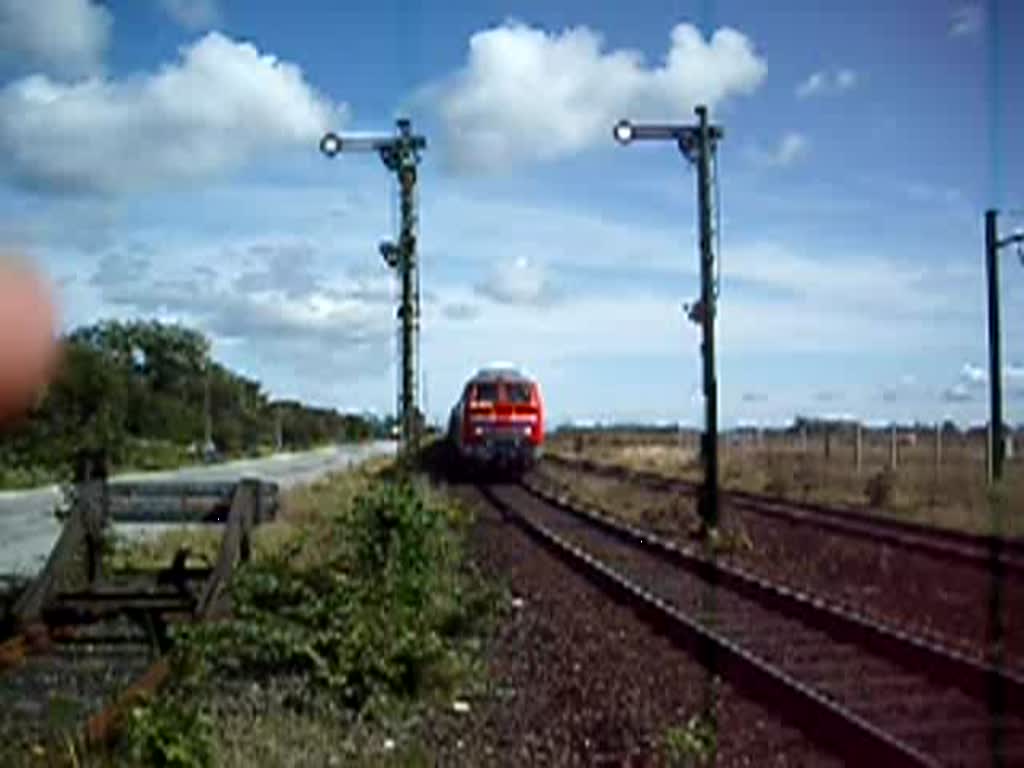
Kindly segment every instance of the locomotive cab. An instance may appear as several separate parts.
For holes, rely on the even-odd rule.
[[[453,410],[449,424],[449,436],[456,445],[460,460],[482,467],[513,471],[523,471],[533,465],[540,455],[543,443],[543,407],[538,386],[535,382],[514,370],[492,370],[480,372],[466,384],[461,398]]]

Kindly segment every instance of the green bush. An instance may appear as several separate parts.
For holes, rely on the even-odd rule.
[[[45,467],[8,466],[10,467],[0,467],[0,490],[7,489],[17,489],[38,487],[52,483],[57,479],[55,473]]]
[[[311,534],[326,546],[317,562],[308,563],[302,539],[242,568],[232,582],[233,620],[186,629],[181,648],[194,657],[202,671],[231,675],[300,674],[334,694],[349,708],[361,710],[372,697],[414,697],[451,667],[452,639],[472,626],[486,603],[461,568],[460,521],[445,505],[431,502],[408,483],[380,483],[366,490]]]
[[[134,707],[128,717],[124,734],[125,749],[132,764],[160,768],[211,768],[213,764],[213,723],[211,718],[200,710],[193,699],[182,697],[165,698],[161,697],[141,706]]]
[[[165,441],[155,440],[129,440],[126,445],[122,459],[122,465],[126,468],[145,471],[153,471],[176,468],[194,462],[194,458],[190,457],[185,446]]]

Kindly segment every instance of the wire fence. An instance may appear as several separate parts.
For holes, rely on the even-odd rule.
[[[987,432],[981,430],[961,431],[942,424],[872,429],[848,425],[827,429],[753,429],[723,433],[720,439],[720,477],[723,487],[786,499],[869,509],[935,525],[982,532],[994,531],[989,509],[992,488],[989,481]],[[564,443],[563,448],[602,460],[700,481],[702,474],[699,431],[689,430],[677,432],[592,432]],[[1010,514],[1004,533],[1024,535],[1024,516],[1011,513],[1024,508],[1024,439],[1018,434],[1007,439],[1007,458],[1001,492],[1008,497]],[[556,451],[561,440],[555,438]]]

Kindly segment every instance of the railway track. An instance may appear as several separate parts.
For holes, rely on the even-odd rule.
[[[768,499],[750,494],[727,494],[723,500],[723,533],[734,543],[719,556],[774,581],[835,599],[886,623],[913,631],[980,658],[1012,665],[1024,674],[1024,572],[1021,568],[1020,542],[938,530],[854,511]],[[582,495],[613,516],[636,520],[683,545],[693,545],[691,527],[697,523],[694,509],[679,508],[674,500],[691,498],[695,485],[615,467],[554,459],[526,481],[558,488],[575,498]],[[595,483],[581,482],[590,475]]]
[[[856,509],[832,507],[813,503],[789,501],[743,491],[726,491],[720,495],[723,502],[736,509],[774,519],[856,539],[891,545],[943,559],[986,568],[998,563],[1005,573],[1016,578],[1024,578],[1024,540],[1002,538],[952,530],[876,515]],[[576,460],[549,453],[544,460],[563,469],[587,472],[604,477],[642,484],[651,489],[677,492],[695,496],[699,489],[699,484],[653,473],[585,460]]]
[[[567,562],[634,607],[733,684],[782,713],[812,739],[855,765],[1009,765],[1024,762],[1024,679],[915,636],[898,632],[823,600],[772,583],[699,554],[688,553],[671,544],[597,514],[579,509],[520,485],[497,485],[480,488],[486,499]]]
[[[128,706],[141,695],[155,692],[168,675],[169,626],[176,623],[207,621],[231,610],[227,587],[236,563],[249,557],[251,528],[276,514],[276,486],[249,480],[201,486],[173,483],[121,489],[100,478],[80,482],[74,503],[45,568],[15,602],[11,613],[18,632],[0,644],[0,699],[9,705],[0,724],[0,758],[11,761],[34,753],[40,757],[108,743]],[[168,567],[156,571],[106,572],[101,538],[104,526],[111,521],[212,522],[223,524],[219,553],[211,567],[187,567],[187,553],[180,551]]]

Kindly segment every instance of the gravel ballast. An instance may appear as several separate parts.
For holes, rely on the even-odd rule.
[[[487,577],[508,589],[511,597],[485,654],[490,693],[431,725],[430,750],[438,765],[668,765],[664,742],[668,729],[684,727],[712,696],[717,724],[717,766],[801,766],[842,764],[810,744],[803,734],[780,721],[777,716],[738,694],[732,687],[714,678],[668,639],[658,634],[628,608],[617,603],[534,542],[467,488],[460,494],[474,504],[480,516],[470,538],[470,555]]]

